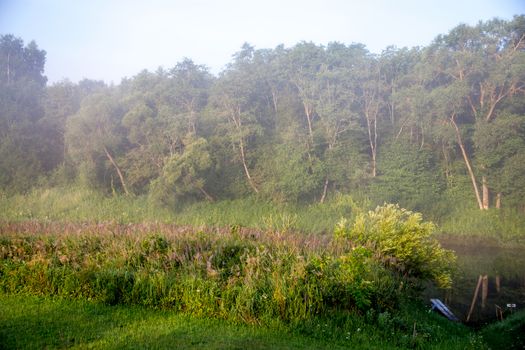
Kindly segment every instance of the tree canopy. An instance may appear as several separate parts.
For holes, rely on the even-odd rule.
[[[12,35],[0,35],[0,188],[5,192],[22,192],[61,173],[61,182],[79,181],[104,191],[148,196],[170,206],[196,201],[236,198],[253,195],[277,201],[310,203],[321,202],[337,193],[360,194],[377,202],[392,201],[410,209],[431,211],[434,204],[440,202],[460,207],[510,207],[525,210],[525,16],[519,15],[508,21],[495,19],[472,26],[460,25],[438,37],[428,46],[413,49],[389,47],[380,54],[372,54],[361,44],[330,43],[325,46],[303,41],[289,48],[259,49],[245,43],[224,71],[215,77],[204,67],[187,58],[168,69],[141,72],[115,86],[88,80],[75,83],[64,81],[48,86],[44,75],[45,53],[33,42],[27,44]]]

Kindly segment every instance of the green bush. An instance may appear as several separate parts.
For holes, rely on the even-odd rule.
[[[450,287],[452,282],[451,277],[452,269],[454,265],[455,257],[453,253],[442,248],[437,240],[432,236],[436,226],[429,222],[423,222],[421,214],[402,209],[398,205],[387,204],[367,213],[362,213],[357,216],[352,226],[346,220],[342,220],[337,226],[335,232],[336,237],[347,239],[350,245],[367,247],[373,251],[376,258],[387,267],[396,271],[406,278],[415,278],[419,280],[433,280],[439,287],[446,288]]]

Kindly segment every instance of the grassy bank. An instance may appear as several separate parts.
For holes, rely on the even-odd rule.
[[[35,222],[0,226],[0,290],[9,293],[24,293],[73,297],[99,301],[108,304],[128,304],[173,309],[197,316],[205,315],[247,323],[270,324],[275,320],[291,323],[303,321],[341,311],[364,312],[371,309],[382,312],[396,310],[401,300],[421,281],[429,280],[444,285],[449,285],[451,255],[440,248],[430,235],[430,224],[421,222],[420,216],[389,206],[359,218],[354,226],[355,237],[346,236],[351,232],[344,226],[339,226],[335,237],[243,229],[237,226],[226,229],[206,232],[172,225],[158,224],[121,225],[117,224],[45,224]],[[392,249],[397,242],[403,243]]]
[[[494,323],[489,325],[480,331],[480,335],[482,336],[485,343],[493,349],[521,349],[525,348],[525,311],[523,310],[512,315],[501,322]]]
[[[256,230],[233,225],[228,228],[209,230],[160,223],[138,224],[26,221],[0,224],[0,348],[58,348],[62,347],[93,348],[149,347],[154,348],[333,348],[386,348],[483,349],[486,344],[481,335],[429,311],[417,298],[420,282],[427,281],[448,285],[452,264],[451,255],[439,247],[431,234],[432,224],[421,221],[421,217],[393,206],[386,206],[373,212],[358,215],[354,223],[340,221],[333,235],[307,235],[284,230]],[[497,329],[486,334],[496,343]],[[522,319],[518,319],[517,327],[522,327]]]

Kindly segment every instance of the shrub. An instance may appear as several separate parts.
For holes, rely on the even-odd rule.
[[[349,244],[363,246],[372,250],[375,256],[386,267],[392,269],[405,278],[415,278],[419,280],[430,280],[436,283],[439,287],[446,288],[451,287],[451,275],[455,257],[452,252],[441,248],[440,243],[432,236],[436,226],[429,222],[423,222],[421,214],[412,212],[391,204],[387,204],[367,213],[358,214],[351,228],[344,219],[337,226],[335,232],[336,237],[348,240]]]

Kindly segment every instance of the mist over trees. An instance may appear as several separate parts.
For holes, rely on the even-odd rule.
[[[0,191],[10,194],[24,192],[35,186],[52,186],[75,183],[112,193],[149,196],[156,203],[173,206],[195,201],[209,201],[254,196],[280,202],[303,203],[323,202],[338,192],[379,202],[395,202],[407,208],[425,211],[470,207],[485,209],[492,207],[525,209],[525,15],[509,21],[496,19],[473,26],[460,25],[421,48],[387,48],[379,55],[372,54],[361,44],[330,43],[324,46],[302,41],[291,48],[256,49],[245,43],[224,71],[215,77],[204,67],[186,58],[172,68],[141,72],[115,86],[89,80],[73,83],[66,81],[47,86],[44,74],[45,54],[33,41],[27,44],[12,35],[0,36]]]

